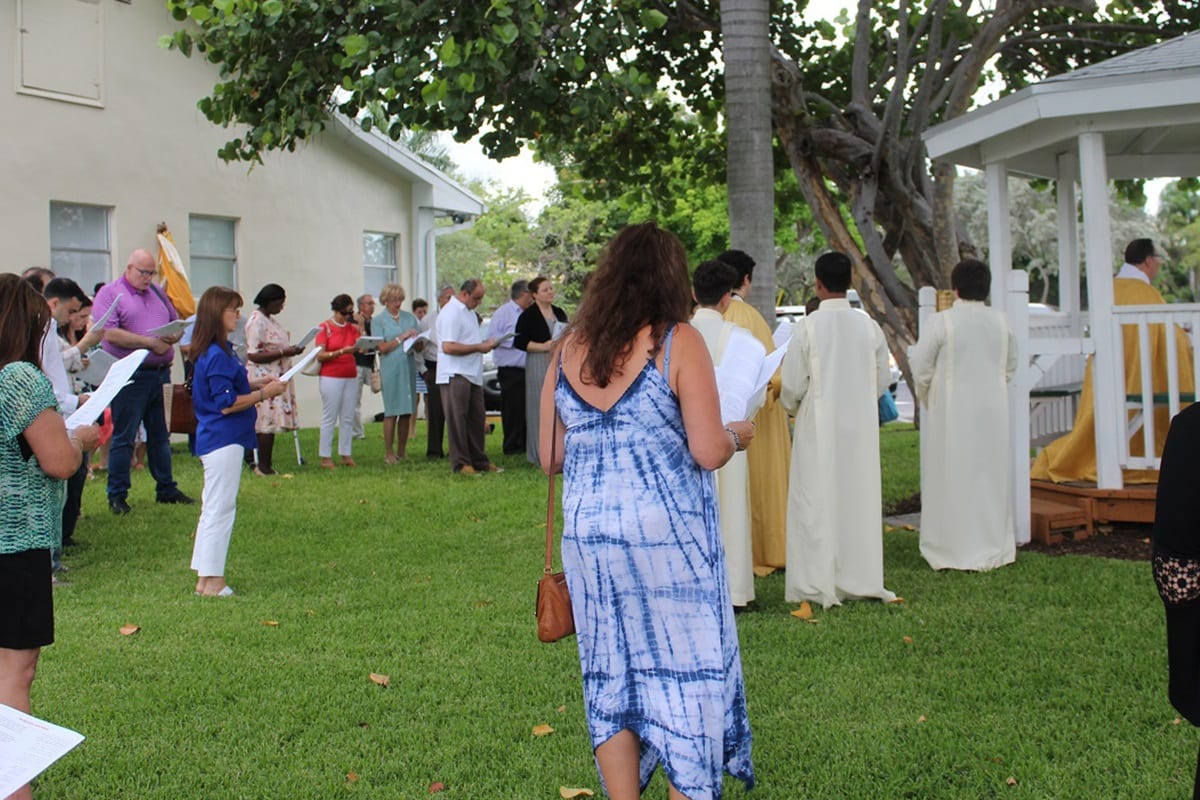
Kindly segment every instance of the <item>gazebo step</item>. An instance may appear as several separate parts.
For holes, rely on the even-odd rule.
[[[1033,497],[1031,501],[1031,534],[1034,541],[1044,545],[1052,545],[1061,542],[1063,534],[1069,533],[1076,539],[1086,538],[1090,534],[1089,515],[1079,506]]]

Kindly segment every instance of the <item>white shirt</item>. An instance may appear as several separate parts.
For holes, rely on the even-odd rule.
[[[1136,266],[1124,262],[1115,277],[1122,279],[1133,279],[1142,281],[1148,285],[1152,285],[1148,275]]]
[[[421,321],[420,326],[422,331],[428,332],[430,336],[429,342],[425,346],[422,351],[425,362],[438,362],[438,353],[440,349],[440,345],[437,333],[437,321],[439,314],[439,309],[431,309]]]
[[[41,364],[43,372],[51,382],[59,407],[60,414],[70,415],[77,409],[79,401],[71,386],[64,363],[60,341],[55,328],[55,323],[52,318],[44,332],[41,344]]]
[[[436,381],[438,385],[448,384],[451,376],[460,375],[476,385],[482,386],[482,353],[475,352],[464,355],[453,355],[442,349],[447,341],[469,346],[483,342],[479,323],[474,311],[468,308],[456,297],[452,297],[441,310],[436,323],[437,334],[439,342],[438,372]]]

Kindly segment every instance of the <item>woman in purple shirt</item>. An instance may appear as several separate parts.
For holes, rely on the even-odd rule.
[[[198,305],[191,347],[194,364],[192,395],[197,420],[196,453],[203,465],[204,479],[201,514],[197,527],[191,566],[198,576],[195,593],[199,595],[227,597],[233,594],[224,577],[224,568],[236,513],[236,503],[245,451],[255,447],[256,403],[286,392],[287,384],[272,376],[250,380],[243,364],[237,358],[226,337],[236,329],[242,298],[238,293],[225,287],[210,287],[201,297]]]

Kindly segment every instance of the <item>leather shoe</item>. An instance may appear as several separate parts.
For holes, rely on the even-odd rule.
[[[109,507],[111,512],[118,515],[123,515],[131,513],[131,508],[127,503],[124,497],[115,497],[109,499]]]
[[[163,504],[175,504],[190,505],[195,504],[195,500],[181,492],[176,493],[165,497],[157,498],[156,502]]]

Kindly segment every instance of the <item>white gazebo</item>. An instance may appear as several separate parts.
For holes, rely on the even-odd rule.
[[[1146,457],[1132,457],[1128,451],[1129,400],[1125,395],[1120,326],[1172,322],[1191,326],[1193,345],[1200,330],[1200,305],[1126,306],[1114,308],[1112,278],[1115,262],[1108,210],[1109,180],[1200,175],[1200,33],[1193,33],[1042,81],[925,132],[924,139],[931,159],[985,170],[988,196],[989,261],[993,272],[992,305],[1006,312],[1023,351],[1011,391],[1013,433],[1012,462],[1019,544],[1030,539],[1029,392],[1057,358],[1081,365],[1084,357],[1094,353],[1096,440],[1098,489],[1121,489],[1123,468],[1157,468],[1159,454],[1154,451],[1154,403],[1147,361],[1144,357],[1140,406]],[[1012,270],[1007,176],[1043,177],[1057,181],[1058,198],[1060,312],[1052,325],[1030,329],[1026,300],[1027,275]],[[1173,416],[1181,406],[1175,362],[1172,356],[1167,404]],[[1083,312],[1080,300],[1081,261],[1087,265],[1087,312]],[[1082,206],[1082,254],[1079,247],[1077,203]]]

